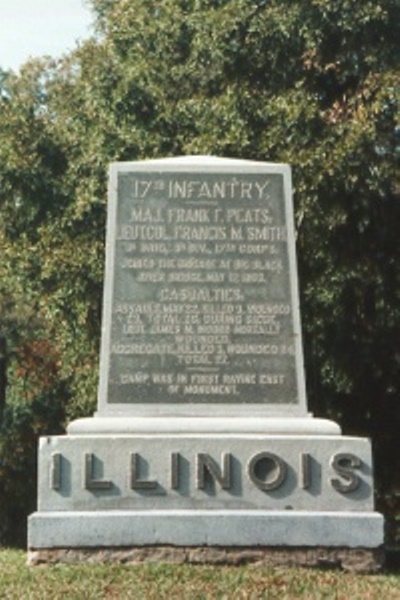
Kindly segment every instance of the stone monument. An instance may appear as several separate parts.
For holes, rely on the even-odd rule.
[[[283,165],[199,156],[113,164],[110,170],[103,319],[98,410],[95,416],[70,423],[67,436],[46,437],[40,440],[38,511],[29,517],[29,549],[32,562],[62,558],[64,552],[130,554],[132,560],[172,554],[175,560],[207,560],[211,556],[227,559],[247,550],[249,557],[270,556],[274,553],[334,553],[357,549],[374,554],[383,544],[383,517],[373,510],[373,481],[370,441],[341,435],[339,425],[307,413],[297,281],[290,167]]]

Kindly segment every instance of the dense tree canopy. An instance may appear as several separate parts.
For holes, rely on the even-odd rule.
[[[90,414],[95,405],[101,304],[107,165],[111,161],[200,153],[290,163],[293,169],[299,268],[309,401],[315,413],[339,419],[346,431],[371,435],[376,443],[379,481],[383,484],[388,478],[386,455],[399,453],[398,429],[400,418],[397,380],[399,363],[398,236],[400,185],[397,171],[400,147],[399,108],[399,71],[400,7],[397,0],[97,0],[92,0],[97,34],[59,62],[41,61],[26,63],[19,76],[2,73],[0,109],[0,202],[1,224],[0,304],[5,307],[0,318],[0,327],[10,349],[8,402],[25,402],[50,393],[61,381],[67,415]],[[40,348],[45,365],[42,378],[25,370],[40,357]],[[24,364],[24,394],[20,379]]]

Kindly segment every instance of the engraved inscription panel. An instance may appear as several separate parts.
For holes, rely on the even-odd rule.
[[[242,403],[297,404],[299,395],[296,371],[296,346],[283,173],[149,171],[121,171],[118,175],[111,313],[111,335],[109,344],[107,403]]]

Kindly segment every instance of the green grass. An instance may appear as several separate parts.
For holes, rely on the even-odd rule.
[[[302,598],[314,599],[361,600],[382,600],[400,599],[400,575],[357,575],[338,571],[273,568],[262,568],[254,566],[234,567],[149,564],[138,566],[106,565],[91,564],[26,567],[26,554],[21,551],[1,549],[0,554],[0,597],[9,600],[28,600],[113,599],[119,598],[123,600],[136,599],[149,600],[167,598],[171,600],[180,599],[252,599],[263,598],[280,600]]]

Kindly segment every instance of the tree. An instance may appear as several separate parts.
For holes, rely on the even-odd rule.
[[[61,131],[48,100],[48,88],[55,75],[55,65],[51,62],[33,61],[25,66],[19,78],[11,74],[6,78],[3,91],[0,125],[0,197],[1,215],[0,242],[2,251],[0,300],[3,297],[3,328],[11,339],[10,350],[13,359],[10,363],[9,396],[21,398],[21,363],[25,364],[28,347],[37,349],[43,345],[53,348],[53,356],[59,356],[58,375],[60,380],[77,389],[77,407],[83,396],[88,403],[84,389],[79,396],[81,373],[84,387],[92,383],[92,393],[89,397],[89,410],[94,406],[93,374],[96,370],[99,323],[99,300],[101,288],[103,231],[96,241],[94,226],[88,231],[73,214],[75,197],[74,182],[69,172],[68,138],[60,136]],[[32,383],[38,393],[37,382],[33,384],[33,369],[25,377],[25,387]]]
[[[310,399],[315,412],[342,418],[351,431],[390,435],[394,415],[399,410],[394,400],[398,317],[395,302],[398,248],[394,224],[398,218],[398,188],[395,181],[398,156],[398,61],[399,5],[393,0],[361,2],[315,0],[311,2],[249,2],[245,0],[98,1],[92,3],[98,15],[99,40],[95,48],[88,44],[66,64],[61,89],[55,81],[56,112],[86,136],[77,161],[90,173],[85,188],[101,177],[108,161],[193,153],[204,153],[291,163],[294,171],[299,261]],[[92,220],[94,206],[103,192],[100,187],[88,194],[79,193],[79,202],[85,204]]]

